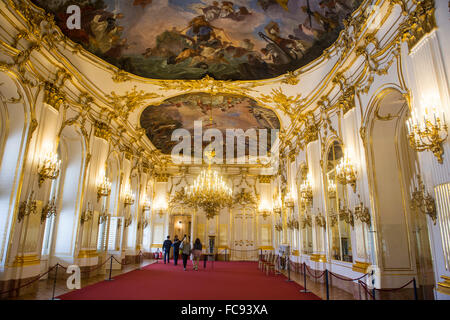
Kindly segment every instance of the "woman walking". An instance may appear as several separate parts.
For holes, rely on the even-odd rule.
[[[191,253],[191,247],[190,242],[187,238],[186,236],[185,236],[180,246],[180,248],[182,252],[182,256],[184,271],[186,271],[187,262],[189,257]]]
[[[202,252],[202,245],[199,238],[198,237],[195,241],[193,248],[193,258],[194,270],[198,271],[198,263],[200,259]]]

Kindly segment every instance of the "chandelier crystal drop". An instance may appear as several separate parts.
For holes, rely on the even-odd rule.
[[[205,212],[208,219],[210,219],[217,215],[222,208],[231,205],[233,197],[233,193],[232,188],[228,186],[221,175],[216,171],[211,168],[211,162],[215,155],[214,151],[206,153],[209,159],[209,165],[207,170],[203,170],[191,186],[185,188],[185,192],[187,201],[191,206],[202,208]]]

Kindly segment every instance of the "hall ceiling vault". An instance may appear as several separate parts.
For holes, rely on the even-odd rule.
[[[0,54],[0,68],[14,75],[19,82],[39,89],[37,95],[44,94],[47,102],[67,113],[64,120],[68,122],[89,119],[106,124],[113,143],[122,145],[162,166],[167,166],[171,162],[157,150],[145,136],[145,131],[140,126],[140,116],[146,107],[158,105],[171,98],[189,93],[234,94],[250,98],[257,102],[259,106],[273,110],[279,117],[282,129],[281,138],[283,154],[292,156],[310,142],[316,140],[319,134],[328,134],[339,129],[332,127],[329,118],[332,113],[344,114],[353,108],[358,107],[358,96],[367,93],[373,83],[374,75],[383,75],[395,62],[400,66],[399,55],[402,43],[406,42],[410,49],[425,34],[435,29],[434,12],[431,0],[417,1],[398,0],[366,1],[344,22],[345,28],[331,47],[325,50],[321,56],[301,68],[272,79],[234,81],[228,80],[216,80],[208,75],[200,79],[190,80],[157,80],[140,77],[124,71],[102,60],[65,36],[57,26],[53,17],[31,4],[29,0],[2,0],[0,4],[1,15],[10,24],[2,26],[0,37],[4,50]],[[378,13],[382,16],[377,22],[392,25],[393,31],[381,39],[377,37],[378,28],[366,22],[374,20]],[[424,29],[418,29],[416,21],[424,17],[425,12]],[[378,7],[378,12],[369,9],[375,2]],[[24,98],[19,96],[17,102]]]

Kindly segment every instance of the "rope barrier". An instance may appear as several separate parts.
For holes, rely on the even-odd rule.
[[[330,274],[335,277],[341,280],[346,281],[357,281],[362,279],[369,275],[370,274],[365,274],[362,276],[358,278],[354,279],[349,279],[343,278],[335,274],[330,271],[329,272]]]
[[[305,264],[306,265],[306,269],[307,271],[310,275],[311,276],[316,279],[318,279],[324,276],[327,270],[323,271],[321,275],[319,276],[317,276],[313,275],[309,269],[309,267]]]
[[[360,280],[358,280],[359,285],[361,285],[364,289],[370,296],[373,299],[375,299],[373,295],[367,287],[367,284],[363,282]]]
[[[51,272],[52,270],[56,268],[57,265],[55,265],[46,272],[44,274],[40,275],[35,279],[27,283],[16,288],[1,292],[0,291],[0,295],[7,294],[14,291],[19,290],[33,283],[38,281],[39,280],[44,276]]]
[[[6,291],[0,292],[0,296],[6,294],[16,291],[17,291],[38,281],[43,277],[48,274],[53,270],[58,267],[60,267],[67,271],[68,267],[64,266],[59,263],[56,263],[53,267],[49,268],[49,270],[44,273],[37,276],[37,278],[31,281],[16,288],[11,289]],[[84,273],[96,271],[97,270],[104,266],[108,261],[113,258],[122,265],[129,265],[127,264],[123,264],[118,261],[117,260],[112,254],[110,258],[106,259],[103,263],[93,269],[82,271],[79,273]],[[138,255],[138,256],[142,256],[143,254],[141,250]]]
[[[413,283],[414,279],[412,280],[411,280],[407,283],[401,287],[397,288],[389,289],[379,289],[375,288],[375,290],[383,292],[392,292],[400,290],[404,288],[410,284]]]

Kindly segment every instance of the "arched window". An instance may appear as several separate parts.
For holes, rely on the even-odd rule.
[[[336,168],[341,160],[344,156],[343,148],[339,142],[335,141],[329,148],[326,166],[326,189],[328,209],[328,223],[330,235],[330,252],[332,259],[342,261],[353,262],[351,240],[351,227],[347,221],[344,210],[347,206],[347,187],[338,183],[336,173]]]

